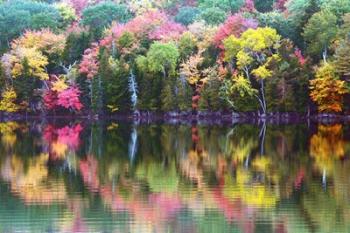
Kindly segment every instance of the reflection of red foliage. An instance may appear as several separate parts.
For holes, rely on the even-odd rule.
[[[71,229],[71,232],[77,233],[80,232],[88,232],[88,228],[87,228],[86,224],[80,215],[74,217],[73,225]]]
[[[198,143],[200,138],[199,139],[198,129],[196,125],[193,125],[191,129],[192,137],[191,135],[192,139],[192,141],[195,145],[196,144]]]
[[[66,126],[63,128],[57,130],[58,137],[57,139],[60,143],[68,145],[69,148],[73,150],[77,150],[79,146],[80,142],[80,134],[83,129],[81,125],[79,124],[78,124],[73,127]]]
[[[243,205],[240,200],[233,200],[228,198],[224,196],[220,188],[216,189],[214,189],[212,193],[213,197],[214,200],[218,208],[223,212],[225,216],[228,221],[234,221],[240,223],[241,227],[243,228],[243,232],[250,233],[251,233],[255,232],[255,228],[254,221],[246,221],[246,219],[250,217],[248,216],[253,216],[254,210],[255,209],[250,209],[250,208]]]
[[[164,193],[156,193],[158,194],[153,194],[149,195],[149,204],[152,206],[156,206],[157,211],[160,218],[167,219],[180,210],[182,206],[180,198],[178,196],[168,195]]]
[[[99,185],[100,185],[98,177],[98,162],[94,157],[89,155],[90,156],[87,156],[86,160],[82,160],[79,162],[79,166],[81,174],[83,178],[84,183],[86,184],[91,192],[98,192],[99,190]]]
[[[285,226],[283,222],[279,222],[281,223],[277,223],[275,227],[274,233],[287,233],[288,231],[287,227]]]
[[[298,189],[300,188],[305,176],[305,172],[304,169],[300,169],[302,170],[299,170],[296,178],[294,182],[294,187]]]
[[[80,144],[80,135],[83,129],[83,128],[80,123],[73,126],[66,126],[62,128],[57,128],[52,125],[47,125],[43,131],[43,138],[48,145],[51,150],[50,153],[50,157],[52,158],[56,158],[55,153],[52,149],[52,145],[56,143],[61,143],[59,144],[64,145],[72,151],[73,151],[77,150]]]
[[[51,143],[57,138],[55,132],[55,127],[51,125],[47,125],[43,131],[43,136],[44,140],[48,143]]]

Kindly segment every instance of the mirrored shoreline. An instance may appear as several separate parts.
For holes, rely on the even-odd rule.
[[[128,122],[104,121],[94,123],[61,120],[54,122],[43,123],[27,122],[0,122],[0,231],[5,232],[287,232],[348,232],[350,226],[349,215],[350,164],[349,160],[350,148],[349,126],[340,124],[297,124],[293,125],[247,124],[223,125],[187,124],[137,124]]]

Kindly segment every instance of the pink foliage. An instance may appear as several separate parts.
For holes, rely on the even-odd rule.
[[[274,9],[280,10],[282,11],[286,10],[285,3],[286,5],[287,0],[276,0],[274,4]]]
[[[245,12],[254,12],[256,11],[255,7],[254,0],[245,0],[245,3],[241,10]]]
[[[258,22],[252,19],[248,19],[244,18],[241,14],[235,14],[233,15],[228,17],[226,21],[225,21],[223,25],[221,25],[216,34],[214,37],[214,42],[215,46],[221,49],[224,49],[223,42],[224,39],[231,35],[238,37],[245,31],[250,28],[257,28],[258,24]]]
[[[67,35],[69,34],[73,34],[71,33],[78,35],[84,32],[88,32],[88,29],[79,25],[79,22],[74,22],[66,29],[66,33]]]
[[[154,40],[159,40],[164,41],[175,40],[179,39],[183,32],[186,30],[185,27],[180,24],[170,21],[167,22],[161,25],[149,34],[149,39]]]
[[[43,131],[43,136],[44,140],[48,143],[52,143],[55,139],[56,138],[55,131],[55,127],[51,125],[49,125],[45,127]]]
[[[58,102],[57,93],[55,91],[49,90],[50,91],[46,91],[43,97],[44,107],[45,105],[46,109],[51,110],[58,106],[57,100]]]
[[[150,10],[141,15],[137,16],[126,24],[114,24],[111,29],[111,33],[101,40],[100,44],[107,47],[111,45],[112,41],[117,39],[125,32],[129,32],[134,34],[138,38],[147,37],[153,40],[164,40],[177,39],[185,29],[182,25],[176,23],[170,20],[166,13],[159,11]]]
[[[117,39],[125,32],[129,32],[135,34],[135,36],[140,37],[147,35],[150,31],[154,30],[156,27],[161,25],[168,21],[168,18],[167,16],[164,12],[156,11],[151,10],[153,11],[148,11],[143,14],[136,17],[127,23],[125,24],[114,24],[111,29],[111,34],[102,40],[102,43],[105,47],[109,42],[110,44],[113,39]]]
[[[79,169],[81,174],[83,178],[84,183],[86,184],[90,191],[94,192],[98,192],[99,191],[100,183],[98,177],[98,161],[92,156],[87,156],[86,160],[81,160],[79,163]]]
[[[79,111],[81,110],[83,106],[79,98],[81,92],[80,91],[78,87],[72,86],[74,87],[70,87],[63,91],[58,94],[58,99],[57,104],[67,109],[71,109]]]
[[[194,7],[198,5],[198,4],[197,0],[184,0],[183,3],[184,6],[190,6]]]
[[[294,183],[294,187],[298,189],[300,188],[305,177],[305,171],[304,169],[300,169],[297,174],[297,178],[296,176]]]
[[[99,46],[97,43],[93,43],[91,48],[86,49],[83,56],[82,61],[79,66],[79,72],[83,74],[86,74],[89,79],[91,79],[95,76],[97,75],[99,66],[98,58],[99,50]]]
[[[128,31],[138,35],[141,34],[145,34],[153,30],[158,26],[162,25],[168,21],[168,17],[164,12],[158,11],[149,11],[139,16],[130,21],[125,25],[127,30]]]
[[[69,0],[70,3],[75,10],[77,15],[81,15],[82,11],[89,5],[89,0]]]
[[[300,65],[303,66],[305,65],[306,61],[305,57],[303,56],[301,50],[297,48],[296,48],[294,52],[294,54],[298,60]]]
[[[83,129],[83,127],[79,123],[72,126],[66,126],[62,128],[58,128],[50,124],[46,126],[43,132],[43,137],[44,141],[48,144],[49,148],[51,148],[50,155],[55,158],[55,153],[52,149],[52,145],[56,143],[58,143],[62,145],[66,145],[71,151],[76,151],[79,147],[81,141],[80,140],[80,136]]]
[[[57,141],[59,142],[66,145],[72,150],[76,150],[79,148],[80,142],[80,134],[83,129],[83,127],[79,124],[74,125],[76,126],[66,126],[57,130],[57,136],[58,134]]]
[[[182,207],[182,203],[180,198],[176,195],[168,195],[165,193],[153,193],[149,195],[149,204],[152,206],[156,207],[158,213],[158,210],[162,216],[157,216],[165,219],[168,219],[179,211]]]

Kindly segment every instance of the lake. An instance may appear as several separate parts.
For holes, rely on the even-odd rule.
[[[243,124],[229,125],[173,124],[135,124],[123,122],[110,122],[90,123],[82,121],[53,121],[49,122],[0,122],[0,232],[206,232],[210,233],[221,232],[275,233],[294,232],[350,232],[350,133],[348,125],[335,124],[331,125],[304,124],[292,125]]]

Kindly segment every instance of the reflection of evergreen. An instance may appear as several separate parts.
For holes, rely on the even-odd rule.
[[[346,157],[349,151],[347,125],[342,129],[345,137],[334,137],[331,141],[340,151],[344,150],[345,158],[338,160],[332,157],[327,174],[327,188],[322,187],[320,171],[315,157],[310,156],[310,133],[317,136],[320,132],[315,130],[308,134],[307,125],[267,126],[265,138],[265,153],[261,155],[259,145],[259,127],[255,125],[211,126],[197,125],[195,131],[198,138],[196,146],[197,150],[193,150],[193,137],[191,125],[152,124],[148,125],[132,125],[131,123],[102,121],[91,124],[85,122],[81,123],[84,129],[80,134],[81,142],[77,149],[72,145],[56,158],[50,144],[58,139],[44,140],[43,134],[46,124],[32,124],[13,126],[13,132],[5,130],[12,128],[2,126],[0,152],[1,178],[11,184],[0,183],[0,231],[8,232],[26,230],[33,232],[58,231],[58,223],[65,217],[74,222],[79,216],[90,231],[111,231],[129,232],[135,219],[139,221],[146,212],[151,215],[164,210],[166,217],[158,222],[151,222],[152,226],[165,227],[172,232],[180,231],[199,232],[244,232],[245,227],[253,227],[254,232],[272,232],[278,229],[287,229],[292,232],[326,232],[330,229],[340,232],[348,230],[348,194],[350,183],[347,178],[350,164]],[[38,195],[26,201],[36,200],[43,193],[57,192],[52,185],[56,185],[63,194],[59,200],[51,199],[47,206],[40,203],[25,205],[21,198],[25,198],[21,192],[20,182],[27,183],[36,182]],[[138,134],[137,154],[134,161],[130,161],[128,154],[133,126]],[[67,123],[58,121],[53,123],[53,131],[68,126],[74,128],[77,122]],[[14,219],[22,223],[23,229],[13,224],[7,219]],[[327,139],[328,134],[335,131],[329,130],[319,135]],[[162,204],[169,201],[169,213]],[[245,214],[249,215],[250,226],[243,225],[248,218]],[[114,206],[120,203],[125,209]],[[48,169],[48,174],[40,169]],[[338,145],[339,138],[344,140]],[[53,132],[55,138],[58,132]],[[332,129],[332,125],[325,128]]]

